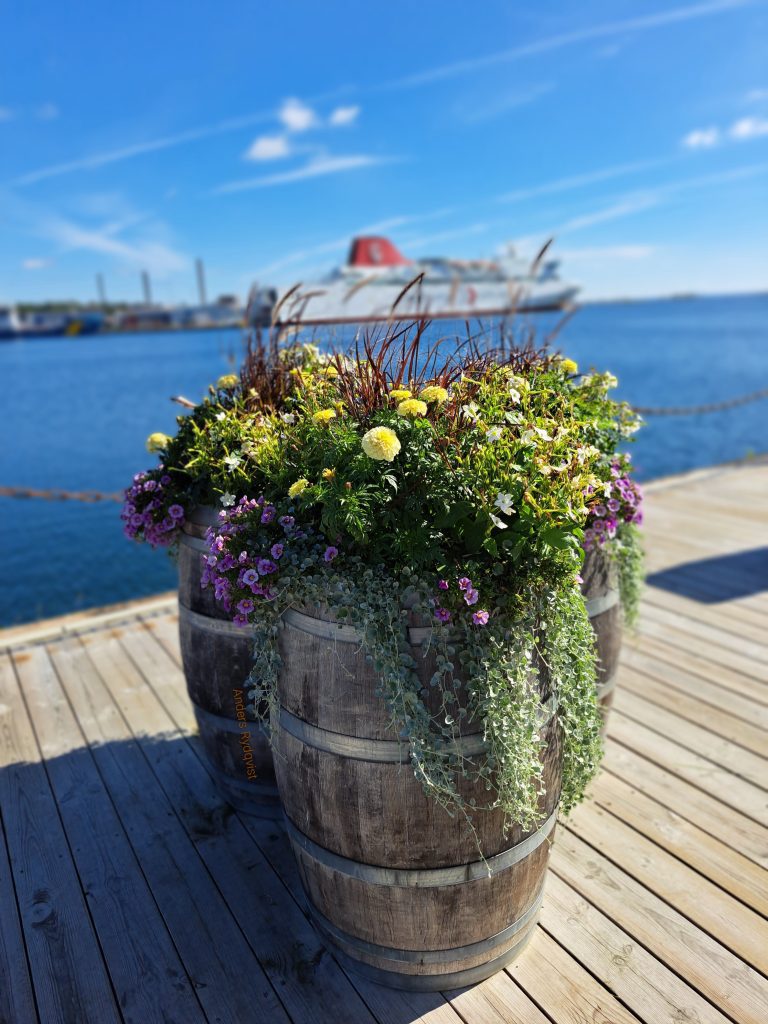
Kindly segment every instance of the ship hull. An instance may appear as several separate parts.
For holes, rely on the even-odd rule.
[[[567,309],[574,301],[579,288],[558,283],[548,286],[516,287],[503,282],[495,285],[469,284],[452,285],[423,283],[412,287],[403,295],[404,283],[383,284],[374,280],[350,286],[346,281],[313,288],[311,292],[293,294],[278,310],[277,323],[284,325],[320,325],[381,322],[424,318],[429,320],[486,318],[509,316],[515,313],[541,313]]]

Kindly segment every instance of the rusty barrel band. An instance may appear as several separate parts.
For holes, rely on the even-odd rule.
[[[421,950],[401,949],[380,945],[354,936],[332,924],[315,906],[311,904],[311,914],[322,931],[331,937],[335,942],[354,950],[399,964],[443,964],[484,954],[506,943],[527,926],[535,923],[543,899],[544,885],[543,881],[531,904],[513,923],[498,933],[473,943],[458,947],[434,950]],[[443,983],[447,975],[435,975]],[[441,988],[451,988],[446,984],[441,984]]]
[[[546,840],[554,828],[558,811],[557,807],[536,830],[514,846],[484,861],[476,861],[468,864],[429,869],[408,869],[390,868],[358,862],[330,851],[317,844],[297,828],[286,815],[286,828],[291,842],[323,866],[370,884],[410,888],[426,888],[450,886],[490,877],[524,860]]]
[[[238,626],[230,620],[217,619],[195,612],[183,605],[179,605],[179,619],[202,631],[227,635],[249,640],[250,632],[248,628]]]
[[[331,731],[306,722],[281,706],[279,712],[279,727],[306,745],[332,754],[358,760],[382,763],[407,763],[410,759],[408,742],[362,738]],[[481,734],[477,733],[455,739],[446,745],[445,751],[453,750],[465,756],[481,754],[487,750],[487,745]],[[548,725],[556,711],[555,699],[551,698],[547,703],[541,706],[541,729]]]
[[[589,618],[594,618],[606,611],[614,607],[619,601],[620,596],[618,589],[609,589],[605,593],[585,600],[586,609]]]

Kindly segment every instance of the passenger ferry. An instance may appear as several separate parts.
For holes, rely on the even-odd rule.
[[[508,315],[517,311],[538,312],[561,310],[571,305],[579,290],[578,286],[562,281],[559,276],[559,260],[543,260],[532,265],[517,255],[510,245],[498,260],[466,261],[437,257],[408,260],[387,238],[366,236],[353,239],[347,262],[316,283],[295,287],[278,294],[271,315],[277,324],[339,324],[411,319],[415,317],[459,319]],[[255,306],[264,312],[271,306],[269,288],[257,291]]]

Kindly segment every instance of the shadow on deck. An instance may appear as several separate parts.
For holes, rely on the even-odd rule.
[[[768,547],[761,547],[682,563],[649,575],[646,582],[648,586],[666,590],[702,603],[714,604],[768,592]]]

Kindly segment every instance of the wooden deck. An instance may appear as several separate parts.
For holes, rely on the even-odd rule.
[[[346,974],[326,951],[304,915],[297,874],[285,837],[276,824],[235,814],[220,800],[202,762],[180,668],[173,597],[0,632],[0,1023],[205,1022],[229,1024],[549,1024],[697,1022],[768,1022],[768,813],[765,800],[768,783],[768,465],[762,463],[676,478],[649,488],[647,542],[650,577],[638,636],[626,649],[610,727],[606,762],[588,800],[557,833],[540,928],[518,963],[475,988],[441,995],[413,995],[386,990]]]

